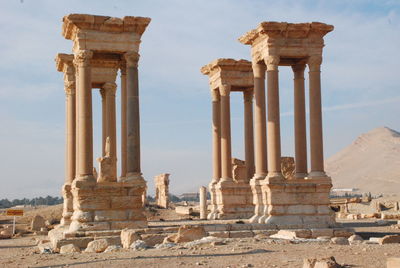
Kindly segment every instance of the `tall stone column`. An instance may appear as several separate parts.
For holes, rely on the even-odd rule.
[[[255,147],[255,173],[253,179],[250,180],[250,184],[253,195],[253,203],[255,206],[253,217],[249,221],[252,223],[258,223],[259,219],[262,217],[264,209],[264,204],[262,195],[261,182],[267,174],[267,155],[266,132],[266,116],[265,93],[265,76],[266,66],[261,63],[253,63],[252,67],[254,76],[254,96],[255,100],[254,111],[254,138],[256,146]]]
[[[221,177],[221,99],[220,95],[219,90],[211,89],[212,103],[212,141],[213,139],[212,148],[213,174],[212,180],[209,186],[211,197],[211,211],[207,217],[209,219],[215,219],[218,217],[218,213],[217,198],[216,193],[215,186],[219,181]]]
[[[321,99],[321,89],[320,72],[320,68],[322,61],[322,57],[318,55],[310,57],[308,61],[309,71],[309,88],[310,122],[310,137],[311,169],[309,177],[315,177],[326,176],[324,169],[323,142],[322,118]]]
[[[126,177],[127,167],[126,169],[127,161],[127,98],[126,77],[126,63],[124,60],[121,64],[121,69],[120,67],[121,73],[121,177],[124,178]]]
[[[139,54],[133,51],[127,53],[124,55],[127,65],[127,76],[126,80],[127,96],[127,118],[126,122],[127,132],[127,172],[126,181],[144,181],[144,179],[142,178],[140,162],[140,127],[139,104],[139,96],[138,73],[138,66]]]
[[[74,60],[78,73],[78,90],[77,94],[78,106],[78,135],[77,139],[78,145],[78,150],[77,154],[79,159],[78,166],[78,173],[77,175],[79,180],[86,180],[90,181],[94,180],[93,175],[93,136],[92,113],[92,95],[91,72],[91,66],[90,61],[93,55],[93,52],[89,50],[82,50],[74,54],[76,55]]]
[[[219,90],[221,95],[221,167],[222,165],[221,172],[221,181],[233,181],[232,177],[231,142],[231,135],[230,112],[230,93],[231,89],[230,85],[225,84],[220,86]]]
[[[117,177],[117,169],[116,164],[117,160],[116,149],[117,144],[116,135],[116,111],[115,100],[116,90],[117,86],[116,83],[105,83],[101,89],[105,91],[106,115],[105,113],[106,121],[105,119],[106,125],[106,137],[109,137],[110,141],[110,156],[113,162],[112,165],[112,177],[116,179]]]
[[[207,219],[207,194],[206,187],[202,186],[201,186],[199,190],[199,197],[200,205],[199,203],[200,211],[200,219]]]
[[[100,89],[101,98],[102,102],[102,155],[104,158],[105,154],[105,148],[107,136],[107,102],[106,93],[104,89]]]
[[[75,177],[76,179],[79,173],[78,168],[79,158],[78,149],[79,145],[78,145],[79,125],[79,121],[78,110],[79,104],[78,99],[78,95],[79,87],[78,89],[79,81],[79,74],[77,68],[75,68],[75,113]]]
[[[281,170],[281,150],[280,127],[280,122],[279,99],[279,80],[278,65],[280,60],[278,56],[269,56],[266,60],[267,70],[268,110],[267,136],[268,158],[268,177],[282,177]]]
[[[294,109],[295,149],[295,158],[296,178],[303,178],[307,177],[307,147],[306,124],[306,118],[305,97],[304,74],[305,64],[300,64],[292,66],[294,74]]]
[[[65,168],[66,166],[65,183],[67,184],[71,184],[75,177],[75,170],[76,140],[76,127],[75,123],[76,111],[76,100],[75,98],[76,92],[75,88],[76,84],[75,82],[65,82],[66,104],[66,163]]]
[[[244,92],[243,91],[244,103],[244,129],[245,131],[244,135],[245,159],[246,167],[247,181],[253,177],[255,171],[254,168],[254,147],[253,124],[253,90],[249,90]]]

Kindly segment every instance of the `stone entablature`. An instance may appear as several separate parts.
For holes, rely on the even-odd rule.
[[[150,18],[144,17],[139,17],[127,16],[122,18],[118,18],[106,16],[100,16],[84,14],[71,14],[63,17],[62,35],[67,39],[73,40],[73,51],[86,50],[91,50],[107,52],[122,53],[129,51],[138,51],[141,37],[151,20]]]
[[[270,56],[276,56],[280,57],[279,65],[284,66],[290,66],[296,64],[303,58],[317,55],[321,56],[324,45],[323,37],[328,33],[332,31],[334,27],[331,25],[318,22],[306,23],[269,22],[261,22],[257,28],[248,32],[239,38],[239,41],[244,44],[252,46],[251,50],[252,62],[257,63],[266,59]]]

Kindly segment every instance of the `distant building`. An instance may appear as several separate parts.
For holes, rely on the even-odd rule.
[[[199,193],[184,193],[180,195],[179,194],[179,198],[183,200],[198,200],[199,198]]]

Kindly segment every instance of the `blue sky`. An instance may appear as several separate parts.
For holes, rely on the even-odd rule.
[[[62,74],[55,70],[54,56],[58,53],[71,53],[72,43],[61,36],[62,17],[70,13],[83,13],[121,17],[126,16],[149,16],[153,19],[142,38],[140,68],[142,154],[142,168],[149,187],[149,194],[154,192],[153,177],[160,173],[171,173],[171,192],[178,193],[197,190],[199,186],[208,184],[211,178],[211,109],[208,79],[199,72],[200,67],[217,58],[250,59],[250,48],[238,42],[237,38],[263,21],[277,21],[300,22],[319,21],[335,25],[335,30],[326,36],[322,72],[324,119],[325,157],[330,156],[349,144],[360,134],[380,126],[387,126],[400,131],[399,107],[400,103],[400,2],[395,0],[307,1],[194,0],[148,1],[83,1],[6,0],[0,2],[0,124],[0,169],[0,198],[17,198],[59,194],[64,178],[64,96]],[[289,68],[281,67],[280,72],[280,90],[282,147],[283,155],[293,155],[293,103],[292,76]],[[243,108],[241,96],[235,93],[232,97],[232,148],[234,157],[243,158]],[[96,89],[93,93],[94,107],[94,156],[100,156],[100,94]]]

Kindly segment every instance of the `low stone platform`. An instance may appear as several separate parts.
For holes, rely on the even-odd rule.
[[[267,224],[250,223],[240,220],[212,220],[208,221],[200,220],[191,221],[185,220],[180,221],[148,222],[149,227],[136,229],[134,230],[149,239],[162,235],[166,236],[177,233],[180,226],[185,225],[202,225],[207,235],[223,238],[238,238],[253,237],[260,234],[268,236],[278,233],[281,230],[277,228],[270,228]],[[121,244],[120,238],[121,230],[89,231],[66,232],[62,227],[49,231],[49,236],[52,246],[55,251],[59,250],[61,246],[69,244],[74,244],[82,249],[86,247],[90,241],[100,239],[106,239],[110,241],[110,244]],[[299,237],[306,238],[316,238],[321,236],[338,237],[348,237],[355,233],[351,229],[338,227],[336,228],[317,228],[293,229],[289,230],[293,235],[300,234]]]

